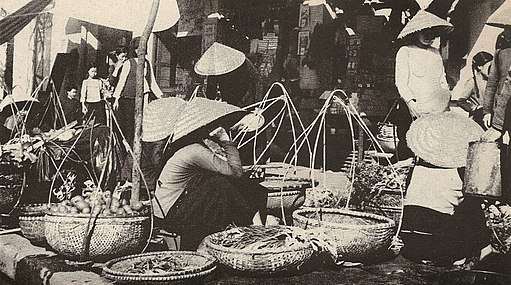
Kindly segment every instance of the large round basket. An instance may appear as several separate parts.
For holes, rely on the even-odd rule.
[[[125,255],[141,252],[146,243],[150,233],[150,220],[146,213],[126,216],[104,216],[100,215],[95,221],[88,254],[89,259],[95,261],[105,261],[109,259]],[[83,255],[84,247],[84,239],[90,218],[88,214],[71,214],[49,213],[45,217],[45,234],[48,244],[56,251],[60,254],[70,259],[76,259]]]
[[[284,247],[261,249],[250,251],[241,249],[231,248],[216,244],[212,242],[220,233],[215,233],[206,237],[203,242],[208,252],[222,264],[236,270],[249,273],[264,274],[268,274],[296,269],[309,259],[313,255],[314,251],[311,245],[307,243],[302,244],[291,247]]]
[[[395,231],[395,222],[391,219],[379,215],[342,209],[314,208],[298,209],[293,214],[293,219],[294,225],[306,229],[322,227],[336,245],[337,249],[337,254],[345,261],[361,261],[369,257],[377,251],[390,245],[391,239]]]
[[[264,181],[260,183],[263,186],[269,190],[267,202],[267,209],[271,210],[275,210],[283,208],[288,211],[292,211],[298,208],[304,204],[305,200],[306,189],[312,186],[313,181],[309,179],[272,176],[267,176]],[[313,183],[317,185],[317,181]]]
[[[44,216],[46,215],[48,209],[47,204],[28,204],[20,206],[18,218],[19,218],[19,225],[23,236],[27,238],[32,244],[42,246],[46,245]]]
[[[108,278],[120,283],[128,283],[137,284],[149,282],[156,284],[183,280],[190,281],[198,279],[212,272],[216,268],[215,261],[212,257],[202,255],[196,252],[188,251],[164,251],[162,252],[154,252],[132,255],[118,258],[108,261],[103,268],[103,275]],[[180,267],[173,270],[162,273],[147,272],[143,273],[139,272],[131,272],[128,270],[134,268],[134,265],[154,260],[165,260],[171,265]]]
[[[19,199],[22,192],[25,181],[25,175],[22,166],[18,163],[14,161],[0,161],[0,214],[9,214],[13,209],[17,203]]]

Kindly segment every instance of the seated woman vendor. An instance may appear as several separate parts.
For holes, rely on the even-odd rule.
[[[401,255],[408,259],[418,262],[432,262],[437,265],[448,266],[458,265],[468,268],[493,251],[489,242],[490,233],[485,225],[485,218],[481,206],[482,199],[465,195],[462,191],[463,181],[463,171],[466,164],[469,141],[478,141],[483,131],[477,123],[466,117],[449,112],[445,113],[425,115],[412,123],[407,134],[407,140],[410,148],[417,157],[414,169],[409,172],[410,179],[405,197],[401,232],[399,232],[405,246],[401,249]]]
[[[223,230],[229,225],[234,224],[238,226],[254,224],[262,224],[261,213],[266,207],[267,189],[254,182],[242,178],[242,168],[238,151],[224,128],[229,128],[241,119],[245,115],[239,108],[225,103],[202,98],[195,98],[186,105],[175,128],[172,141],[165,151],[164,165],[158,180],[155,193],[156,202],[155,213],[160,226],[170,232],[177,233],[181,238],[181,250],[195,250],[206,235]]]

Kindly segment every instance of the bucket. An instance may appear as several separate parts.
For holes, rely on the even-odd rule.
[[[493,197],[496,198],[501,196],[501,174],[500,151],[497,143],[493,142],[476,141],[469,144],[467,156],[467,163],[464,178],[463,190],[465,195],[480,196],[489,198]]]

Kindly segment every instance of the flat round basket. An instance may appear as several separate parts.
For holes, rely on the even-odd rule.
[[[164,282],[193,279],[205,276],[215,270],[215,260],[211,257],[202,255],[196,252],[188,251],[163,251],[161,252],[154,252],[132,255],[118,258],[108,261],[103,268],[103,275],[107,278],[125,283],[132,283],[139,284],[139,282]],[[162,263],[161,266],[167,266],[166,272],[146,272],[145,267],[155,261]],[[134,270],[136,266],[144,267],[144,272],[138,272]]]
[[[286,210],[291,211],[296,209],[303,205],[305,201],[305,191],[301,190],[294,191],[290,191],[272,192],[268,193],[267,205],[267,209],[272,210],[281,209],[282,206]]]
[[[289,191],[296,190],[305,189],[311,187],[313,182],[311,179],[299,178],[279,176],[266,176],[264,180],[259,184],[265,187],[271,192]],[[315,180],[314,183],[316,185],[319,183]]]
[[[147,214],[135,214],[124,216],[99,216],[94,223],[93,231],[90,242],[89,254],[89,258],[94,261],[105,261],[109,259],[125,255],[141,252],[146,243],[150,233],[150,221]],[[81,256],[84,249],[83,244],[86,233],[87,226],[90,220],[88,214],[71,214],[49,213],[44,217],[45,227],[45,234],[47,242],[55,251],[68,258],[75,259]]]
[[[360,261],[372,255],[377,251],[390,245],[391,239],[395,231],[395,222],[391,219],[379,215],[354,211],[345,209],[311,208],[296,210],[293,214],[293,219],[294,225],[304,229],[309,229],[321,227],[325,229],[325,233],[331,238],[336,245],[337,249],[337,254],[345,261]]]
[[[45,245],[47,244],[44,231],[45,229],[44,217],[48,210],[47,204],[27,204],[19,207],[19,212],[18,216],[19,220],[19,225],[23,236],[27,238],[32,244],[37,245]]]
[[[254,273],[262,273],[269,274],[289,270],[296,269],[309,259],[313,255],[314,251],[311,245],[307,243],[300,244],[296,244],[291,247],[282,247],[259,249],[251,250],[232,248],[216,244],[212,241],[223,236],[223,232],[218,232],[210,235],[205,238],[203,242],[208,252],[217,259],[217,261],[224,265],[239,271]]]

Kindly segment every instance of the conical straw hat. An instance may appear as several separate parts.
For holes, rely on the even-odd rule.
[[[176,125],[186,105],[186,101],[180,98],[174,97],[164,98],[155,100],[148,104],[144,110],[142,134],[142,141],[148,142],[152,142],[160,140],[172,135]]]
[[[243,52],[237,50],[222,44],[215,42],[202,56],[196,64],[194,69],[197,74],[202,75],[210,76],[211,75],[220,75],[228,73],[236,69],[242,65],[245,60],[245,56]]]
[[[227,129],[239,121],[247,112],[236,106],[224,102],[212,100],[206,98],[196,97],[186,105],[185,109],[182,114],[178,123],[177,123],[172,141],[176,141],[186,136],[199,131],[204,128],[210,128],[210,131],[217,127],[221,126]]]
[[[441,18],[435,15],[424,10],[420,10],[405,26],[402,30],[398,36],[398,39],[401,39],[407,36],[422,30],[435,28],[439,30],[435,32],[439,35],[445,34],[451,32],[453,28],[452,24]]]
[[[506,2],[498,9],[488,18],[487,23],[489,25],[501,28],[511,28],[511,2]]]
[[[483,132],[482,128],[472,120],[462,115],[451,112],[444,112],[442,113],[426,115],[419,118],[412,123],[406,135],[407,143],[410,149],[419,157],[425,161],[439,167],[454,168],[462,167],[466,165],[469,142],[479,140]]]

